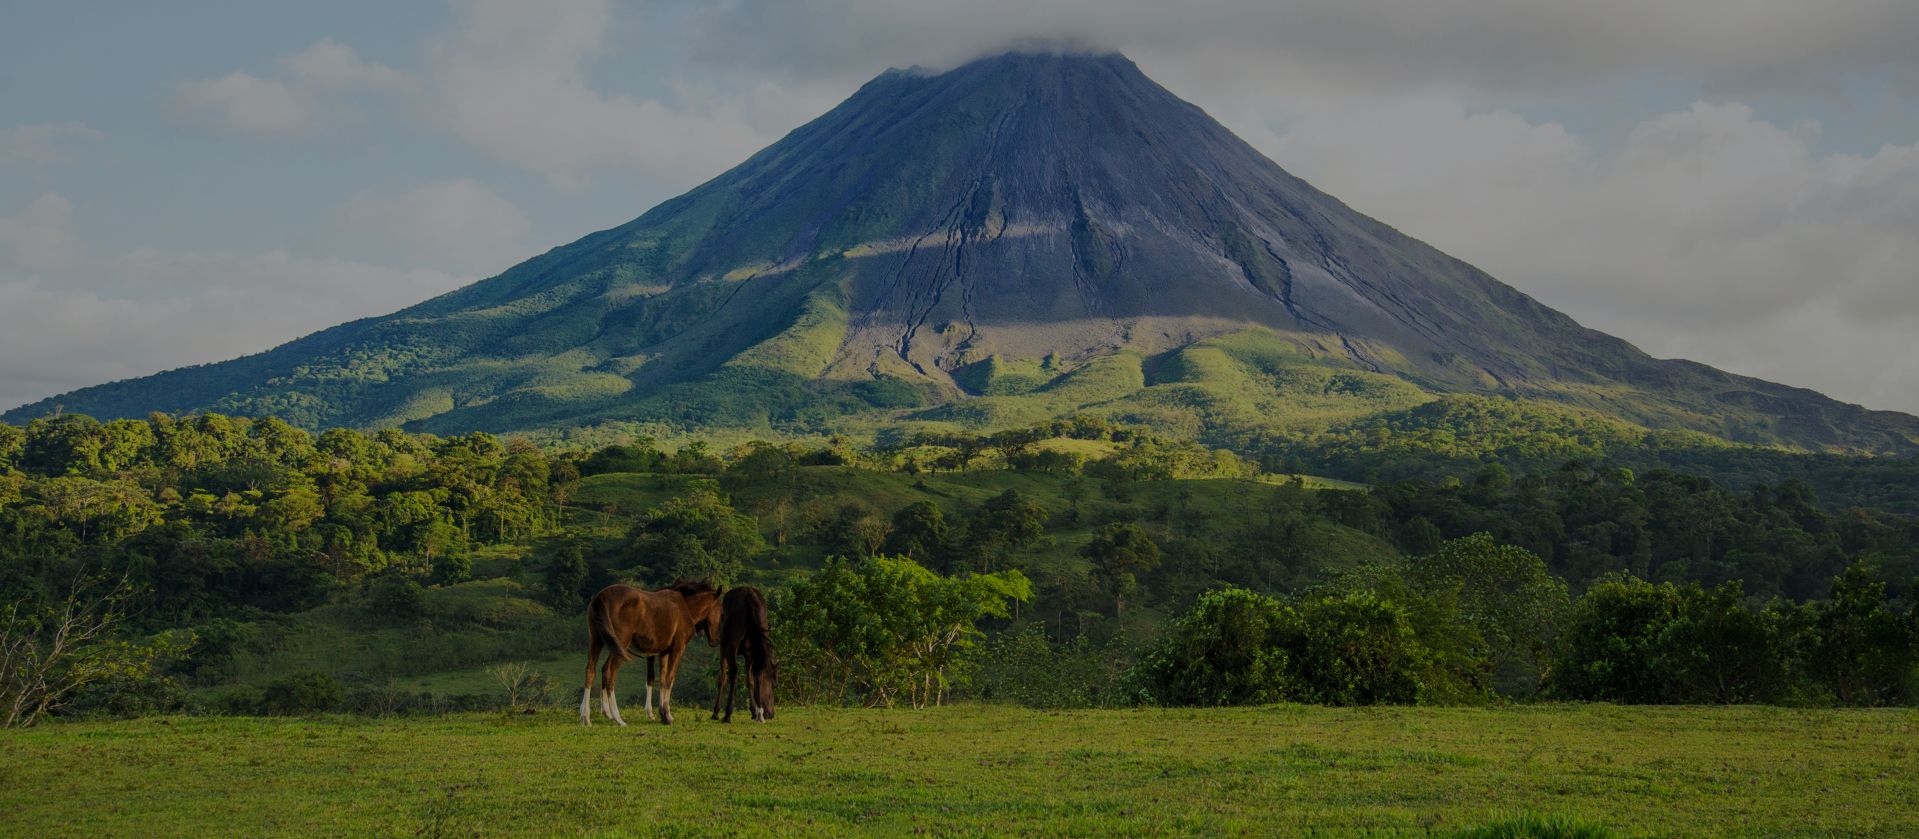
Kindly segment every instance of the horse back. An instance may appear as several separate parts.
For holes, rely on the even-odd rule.
[[[679,595],[670,591],[650,591],[624,584],[613,584],[598,592],[588,605],[589,631],[626,658],[633,654],[653,655],[670,647],[686,620],[684,602]]]

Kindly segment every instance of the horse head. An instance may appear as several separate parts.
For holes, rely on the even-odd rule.
[[[682,579],[675,582],[670,588],[681,595],[686,605],[687,617],[695,632],[707,640],[710,645],[716,645],[722,611],[721,607],[723,590],[706,581]]]

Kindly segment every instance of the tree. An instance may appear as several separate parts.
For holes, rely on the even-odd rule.
[[[1885,705],[1911,701],[1919,684],[1919,654],[1913,618],[1888,609],[1884,583],[1874,579],[1866,567],[1857,563],[1833,580],[1829,599],[1809,607],[1811,636],[1804,642],[1807,671],[1843,705]]]
[[[591,545],[577,533],[548,540],[542,547],[548,558],[542,571],[544,592],[548,602],[556,608],[568,609],[578,607],[586,595],[582,590],[589,573],[588,553]]]
[[[1634,578],[1611,578],[1596,585],[1574,605],[1550,679],[1551,692],[1563,698],[1645,704],[1776,701],[1782,694],[1787,678],[1777,616],[1745,607],[1741,585],[1735,581],[1708,590],[1695,583],[1657,585]]]
[[[1421,643],[1405,607],[1364,592],[1307,599],[1296,609],[1298,620],[1285,642],[1302,700],[1334,705],[1413,704],[1430,697],[1453,699],[1470,695],[1470,690],[1461,690],[1452,677],[1437,667],[1433,653]]]
[[[925,565],[934,566],[942,563],[947,552],[949,529],[941,509],[931,501],[921,500],[912,503],[896,511],[892,519],[892,528],[881,548],[886,553],[903,556]]]
[[[418,582],[410,577],[396,574],[389,574],[374,581],[371,587],[369,605],[374,614],[396,621],[412,620],[423,614],[425,602],[425,592]]]
[[[886,541],[890,531],[886,522],[861,505],[850,503],[842,506],[836,515],[821,524],[816,539],[828,554],[860,558],[875,555]]]
[[[1138,578],[1157,568],[1161,561],[1160,549],[1140,525],[1130,522],[1115,522],[1102,528],[1080,553],[1091,561],[1094,574],[1112,598],[1115,618],[1121,616],[1124,598],[1136,591]]]
[[[30,726],[49,713],[58,712],[86,687],[113,679],[140,680],[150,677],[163,663],[182,654],[194,643],[191,632],[164,634],[139,643],[120,638],[134,589],[124,578],[110,583],[96,580],[75,584],[63,601],[39,607],[20,600],[0,608],[0,728]]]
[[[1565,584],[1548,571],[1542,558],[1522,548],[1497,543],[1490,534],[1480,533],[1444,542],[1428,554],[1395,562],[1363,566],[1344,577],[1339,586],[1347,590],[1371,591],[1407,607],[1425,644],[1443,658],[1455,658],[1463,668],[1469,660],[1489,662],[1499,690],[1511,696],[1532,693],[1549,662],[1552,645],[1570,604]]]
[[[430,579],[434,585],[451,585],[466,581],[472,577],[472,559],[469,554],[462,552],[449,552],[436,557],[430,564]]]
[[[1223,706],[1282,702],[1296,695],[1290,659],[1283,642],[1298,618],[1283,601],[1240,588],[1229,588],[1203,593],[1193,608],[1170,624],[1127,676],[1143,699],[1170,706]]]
[[[964,653],[982,634],[976,624],[985,617],[1007,617],[1010,603],[1032,599],[1031,581],[1017,571],[955,577],[942,576],[906,558],[881,556],[857,561],[832,556],[819,571],[799,577],[778,599],[773,610],[778,636],[792,640],[782,653],[804,696],[833,699],[856,697],[871,707],[903,700],[917,708],[943,701]]]
[[[1140,660],[1128,677],[1143,698],[1170,705],[1228,705],[1296,701],[1341,705],[1357,705],[1460,698],[1456,677],[1437,666],[1435,655],[1420,642],[1405,608],[1362,591],[1312,597],[1292,603],[1236,588],[1204,593],[1193,609],[1174,622]]]
[[[1007,563],[1016,552],[1038,541],[1043,535],[1048,512],[1045,507],[1011,488],[985,502],[971,519],[968,537],[968,547],[976,570],[992,571]]]
[[[721,585],[730,584],[744,569],[746,559],[765,548],[756,520],[730,507],[712,485],[702,485],[653,509],[630,532],[627,545],[658,583],[678,578],[702,579]]]

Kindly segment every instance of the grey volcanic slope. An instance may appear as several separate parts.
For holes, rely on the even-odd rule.
[[[1360,213],[1293,176],[1119,56],[1009,53],[940,73],[887,71],[840,105],[720,176],[627,224],[555,249],[495,277],[391,315],[338,326],[255,356],[76,391],[5,414],[15,423],[53,408],[111,416],[194,410],[279,414],[304,425],[400,425],[437,430],[536,428],[625,419],[703,426],[830,428],[839,416],[885,416],[970,397],[976,367],[1044,360],[1039,376],[1063,375],[1105,356],[1167,354],[1209,337],[1255,329],[1305,363],[1393,377],[1427,392],[1499,393],[1574,404],[1656,428],[1687,428],[1734,439],[1880,451],[1919,449],[1919,420],[1685,362],[1658,360],[1543,305],[1473,268]]]

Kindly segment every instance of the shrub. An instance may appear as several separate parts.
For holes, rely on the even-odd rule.
[[[448,585],[463,582],[472,577],[472,559],[469,554],[462,552],[441,554],[433,560],[431,566],[431,581],[436,585]]]
[[[1296,701],[1341,705],[1417,702],[1460,698],[1462,678],[1437,666],[1435,655],[1417,639],[1409,613],[1399,605],[1367,593],[1321,596],[1290,603],[1241,589],[1225,589],[1204,594],[1195,608],[1176,621],[1127,677],[1140,698],[1168,705],[1230,705]]]
[[[1296,694],[1285,641],[1297,619],[1291,608],[1282,602],[1238,587],[1203,593],[1194,608],[1174,622],[1127,676],[1143,698],[1163,705],[1212,706],[1270,703],[1292,699]]]
[[[261,707],[266,714],[289,715],[333,711],[341,708],[345,700],[345,691],[340,682],[330,675],[316,672],[304,672],[287,676],[265,685],[261,694]]]
[[[411,620],[422,615],[425,599],[425,591],[419,583],[408,577],[397,575],[387,575],[376,580],[370,585],[369,608],[375,615],[395,621]]]
[[[1119,703],[1118,664],[1124,652],[1117,649],[1095,647],[1083,634],[1058,645],[1047,638],[1044,629],[1035,623],[1003,631],[978,648],[973,680],[974,695],[981,699],[1047,709],[1102,707]]]
[[[1549,676],[1551,693],[1563,698],[1645,704],[1709,702],[1720,703],[1777,701],[1789,684],[1777,612],[1758,612],[1742,604],[1743,590],[1737,581],[1706,590],[1697,584],[1655,584],[1634,578],[1613,578],[1595,585],[1574,607],[1555,666]]]

